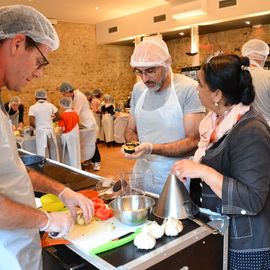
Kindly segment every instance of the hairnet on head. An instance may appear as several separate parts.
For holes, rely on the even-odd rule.
[[[93,93],[88,91],[85,91],[84,93],[86,97],[93,97]]]
[[[66,93],[70,92],[74,90],[74,87],[68,82],[64,81],[64,83],[63,81],[59,87],[60,92],[62,92]]]
[[[102,94],[102,93],[101,89],[98,88],[93,90],[93,95],[96,97],[101,94]]]
[[[9,103],[10,105],[15,104],[21,104],[21,100],[20,97],[16,96],[14,96],[10,98]]]
[[[31,38],[37,43],[45,44],[51,48],[51,50],[56,50],[59,46],[59,38],[54,28],[49,20],[45,16],[35,9],[29,6],[19,5],[12,5],[0,7],[0,40],[4,39],[11,38],[17,34],[23,34]]]
[[[243,45],[242,50],[242,55],[250,58],[251,59],[258,60],[262,60],[262,61],[266,60],[266,59],[269,54],[269,48],[268,44],[261,40],[257,39],[251,39]]]
[[[36,91],[35,94],[35,98],[46,99],[47,99],[47,94],[46,90],[42,89],[40,89]]]
[[[72,99],[69,97],[64,97],[60,99],[59,104],[61,105],[66,109],[70,109],[72,106]]]
[[[145,39],[135,47],[134,51],[131,57],[130,65],[133,67],[151,67],[160,66],[169,67],[171,64],[171,57],[169,53],[168,48],[166,44],[161,38],[155,37],[150,37]]]
[[[105,94],[103,97],[104,101],[106,101],[112,103],[114,102],[114,98],[110,95],[109,94]]]

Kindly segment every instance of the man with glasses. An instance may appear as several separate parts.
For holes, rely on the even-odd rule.
[[[0,269],[25,270],[33,270],[42,269],[41,251],[39,231],[56,232],[60,238],[69,231],[73,223],[72,217],[64,212],[46,213],[36,209],[34,194],[33,190],[57,195],[69,209],[74,220],[76,216],[76,207],[79,206],[83,211],[85,220],[89,222],[93,213],[92,202],[82,195],[71,190],[60,183],[46,177],[30,169],[26,169],[18,155],[15,138],[12,133],[12,126],[0,98],[1,109],[0,114],[0,227]],[[39,78],[42,74],[42,68],[49,63],[46,58],[50,51],[56,50],[59,46],[58,36],[48,19],[43,15],[33,8],[21,5],[0,7],[0,93],[2,87],[6,87],[10,90],[21,92],[24,86],[34,78]]]
[[[131,65],[134,69],[135,74],[142,78],[134,85],[131,101],[131,108],[127,127],[125,133],[125,137],[127,141],[140,141],[140,145],[135,148],[135,153],[131,154],[125,153],[125,157],[131,159],[137,159],[134,170],[145,172],[151,170],[154,176],[154,184],[145,179],[145,189],[151,192],[160,193],[173,163],[180,158],[190,155],[196,149],[199,139],[198,127],[200,121],[204,115],[204,109],[199,100],[196,89],[197,85],[196,81],[180,74],[174,75],[171,70],[171,58],[166,44],[162,39],[155,37],[145,39],[136,46],[131,59]],[[189,183],[186,184],[187,188],[189,188]]]

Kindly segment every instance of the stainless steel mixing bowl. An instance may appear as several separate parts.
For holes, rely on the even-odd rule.
[[[147,219],[148,214],[152,209],[155,203],[155,199],[142,195],[128,195],[130,196],[119,197],[112,201],[109,205],[109,207],[113,210],[114,214],[115,217],[123,223],[125,224],[134,226],[137,225],[144,223]]]

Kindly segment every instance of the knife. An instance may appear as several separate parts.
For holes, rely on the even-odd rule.
[[[97,247],[90,250],[90,255],[96,255],[96,254],[104,252],[118,247],[130,242],[134,240],[135,236],[139,234],[140,233],[142,229],[141,228],[137,228],[132,234],[129,233],[128,235],[117,240],[113,240],[107,243],[101,245]]]

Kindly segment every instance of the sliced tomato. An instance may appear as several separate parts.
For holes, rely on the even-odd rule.
[[[102,220],[106,220],[110,218],[112,215],[112,210],[110,209],[104,208],[100,208],[96,210],[95,215],[98,218]]]
[[[106,208],[105,205],[106,204],[100,203],[93,202],[94,206],[95,213],[98,209],[102,209]]]
[[[97,197],[92,197],[91,199],[93,203],[100,203],[104,204],[104,201],[101,199]]]
[[[77,192],[80,193],[84,195],[86,197],[90,199],[95,198],[93,197],[98,197],[98,192],[94,190],[81,190]]]

